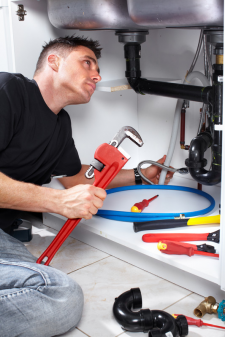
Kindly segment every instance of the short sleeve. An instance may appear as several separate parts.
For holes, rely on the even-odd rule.
[[[57,176],[60,175],[72,176],[77,174],[80,172],[81,168],[81,162],[76,148],[74,142],[73,138],[71,137],[64,149],[63,154],[62,154],[58,163],[53,172],[53,175]]]

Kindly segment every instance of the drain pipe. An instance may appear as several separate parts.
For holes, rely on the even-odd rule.
[[[143,94],[150,94],[187,100],[201,102],[212,105],[213,107],[213,122],[215,126],[213,133],[213,158],[212,169],[210,172],[203,169],[205,161],[201,162],[201,166],[199,169],[199,163],[194,163],[194,167],[190,167],[190,173],[195,180],[200,184],[213,185],[219,183],[221,179],[221,164],[222,142],[222,131],[218,126],[222,124],[222,91],[223,85],[222,80],[223,58],[221,50],[223,54],[223,45],[220,41],[223,36],[223,32],[215,31],[209,33],[209,43],[217,46],[215,53],[217,56],[217,63],[214,67],[213,86],[208,86],[204,87],[181,84],[168,83],[156,81],[152,81],[141,78],[140,64],[141,50],[140,44],[145,42],[148,31],[131,32],[117,31],[116,34],[119,38],[119,42],[125,43],[124,48],[126,63],[126,70],[125,75],[127,78],[129,83],[136,93]],[[192,161],[193,154],[190,146],[190,156],[189,160],[186,160],[187,164]],[[197,156],[202,158],[202,153]],[[207,133],[204,138],[208,137]],[[194,140],[195,143],[199,141]]]
[[[182,99],[179,99],[176,105],[174,117],[172,130],[171,135],[171,137],[168,149],[166,159],[164,163],[165,166],[170,166],[170,162],[171,162],[175,147],[179,127],[180,117],[180,112],[184,102]],[[190,85],[189,84],[193,79],[197,79],[205,86],[209,86],[209,82],[207,78],[201,73],[197,71],[194,71],[187,75],[187,76],[183,83],[186,85]],[[159,184],[163,185],[165,181],[166,178],[167,170],[162,170],[160,175]]]
[[[134,288],[125,292],[115,299],[115,302],[113,306],[113,313],[117,321],[125,330],[133,332],[149,332],[149,337],[161,337],[172,336],[176,337],[188,335],[188,324],[185,316],[178,316],[176,319],[171,315],[166,312],[159,310],[153,310],[145,309],[138,311],[133,312],[130,308],[136,309],[140,309],[142,306],[142,299],[141,292],[139,288]]]
[[[141,43],[145,42],[148,31],[140,31],[136,32],[126,31],[117,31],[115,35],[118,35],[119,41],[125,44],[124,47],[124,51],[126,62],[126,70],[125,75],[130,85],[135,92],[139,94],[149,94],[180,99],[201,102],[208,104],[212,102],[212,86],[203,87],[172,83],[148,80],[144,78],[141,78],[140,64],[141,52]]]
[[[213,111],[212,118],[212,122],[214,126],[214,130],[210,130],[213,134],[213,139],[208,132],[202,133],[200,134],[191,141],[189,152],[189,158],[185,162],[186,166],[189,167],[189,171],[191,175],[198,183],[206,185],[214,185],[221,182],[222,149],[222,132],[221,127],[222,123],[223,93],[223,33],[219,32],[209,32],[207,37],[210,43],[215,46],[214,53],[216,56],[216,64],[213,65],[213,100],[212,105]],[[209,172],[203,168],[207,165],[207,161],[204,157],[204,153],[209,146],[212,146],[213,157],[212,164],[212,168]]]

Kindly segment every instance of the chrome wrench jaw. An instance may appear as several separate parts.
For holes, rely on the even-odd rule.
[[[120,129],[109,143],[112,146],[118,148],[123,141],[124,139],[128,138],[133,142],[140,147],[144,144],[142,139],[138,132],[133,128],[129,126],[125,126]],[[94,178],[94,170],[95,168],[100,171],[103,169],[104,165],[98,161],[94,159],[90,166],[88,170],[86,171],[85,176],[88,180]]]
[[[119,146],[123,141],[126,138],[128,138],[140,147],[144,144],[142,139],[138,132],[133,128],[129,126],[124,126],[119,130],[110,142],[109,144],[115,147],[119,147]]]
[[[87,171],[86,170],[85,176],[87,179],[91,179],[94,178],[94,167],[92,166],[90,166]]]
[[[127,138],[129,138],[130,139],[140,147],[142,147],[144,143],[143,142],[142,138],[140,136],[137,132],[135,134],[128,130],[125,131],[125,132],[127,136]]]
[[[101,162],[96,159],[94,159],[91,164],[87,171],[86,170],[85,176],[87,179],[91,179],[94,178],[94,171],[95,167],[98,171],[101,171],[102,170],[104,166]]]

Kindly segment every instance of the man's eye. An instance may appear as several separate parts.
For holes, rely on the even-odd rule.
[[[84,61],[89,65],[92,63],[88,60]]]

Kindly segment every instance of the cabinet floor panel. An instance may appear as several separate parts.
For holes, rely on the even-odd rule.
[[[201,279],[216,285],[220,285],[220,259],[200,256],[169,255],[161,253],[157,248],[157,243],[146,243],[142,241],[142,235],[148,233],[146,231],[134,233],[133,228],[133,223],[108,220],[95,215],[90,221],[82,220],[71,234],[71,236],[91,245],[108,253],[118,257],[126,261],[125,255],[130,255],[135,256],[135,265],[145,269],[143,261],[152,266],[154,265],[155,271],[150,268],[152,272],[176,283],[171,275],[177,272],[182,273],[184,278],[196,278]],[[182,212],[193,211],[207,207],[210,201],[191,193],[186,192],[179,204],[181,197],[176,195],[176,191],[160,191],[159,197],[148,206],[147,212],[151,212],[158,213],[160,208],[162,213],[171,212],[179,212],[179,207]],[[129,191],[112,194],[108,196],[104,204],[104,209],[108,209],[109,205],[111,209],[129,211],[126,205],[133,206],[134,200],[139,201],[147,197],[139,189],[138,191]],[[171,233],[175,232],[182,233],[207,233],[212,232],[218,229],[218,225],[211,225],[197,226],[169,229],[163,232]],[[57,229],[61,228],[66,218],[58,215],[44,214],[44,224]],[[214,210],[206,215],[215,215],[219,213],[220,193],[220,188],[216,186],[211,187],[203,186],[203,190],[214,197],[216,204]],[[195,188],[197,183],[190,180],[177,177],[173,178],[173,185],[186,186]],[[217,253],[220,251],[219,244],[213,243],[208,241],[207,243],[215,246]],[[163,192],[172,193],[172,197],[165,196]],[[162,201],[166,198],[167,201],[162,210]],[[155,191],[147,190],[148,194],[156,194]],[[200,199],[196,206],[196,197]],[[152,233],[159,233],[160,231],[153,230]],[[194,242],[194,244],[199,244],[203,242]],[[128,192],[135,192],[135,195]],[[126,192],[126,196],[121,194]],[[129,253],[125,253],[126,248]],[[179,279],[176,284],[180,284]]]

